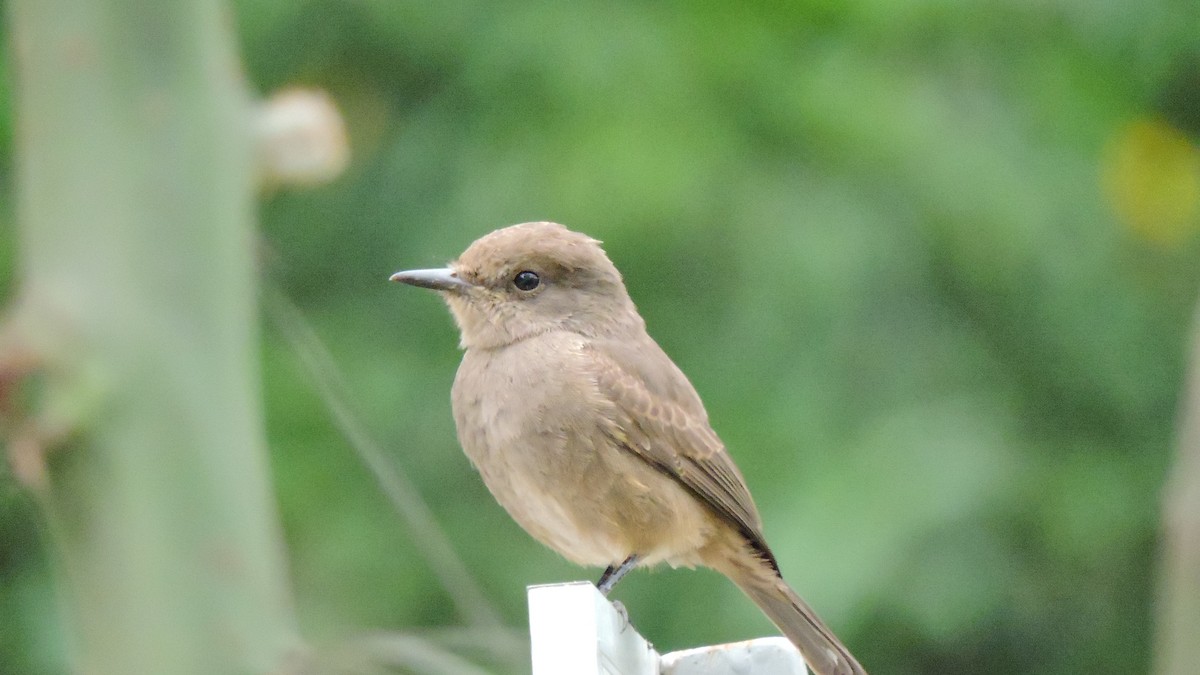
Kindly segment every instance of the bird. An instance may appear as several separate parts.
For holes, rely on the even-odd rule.
[[[400,271],[390,280],[435,291],[443,297],[459,329],[463,354],[450,395],[459,444],[496,500],[532,537],[577,565],[606,567],[596,586],[606,595],[634,567],[666,564],[685,567],[706,566],[724,575],[745,593],[790,640],[816,675],[854,675],[867,673],[850,652],[781,576],[777,560],[765,540],[762,521],[741,472],[712,428],[704,405],[687,377],[651,337],[617,270],[597,240],[553,222],[529,222],[501,228],[479,238],[445,268]]]

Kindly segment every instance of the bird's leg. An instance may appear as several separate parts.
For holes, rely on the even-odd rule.
[[[606,569],[597,583],[597,588],[606,597],[619,580],[624,576],[637,564],[638,560],[637,554],[631,554],[617,567],[610,565]]]
[[[596,583],[597,588],[605,595],[610,591],[615,582],[612,578],[617,568],[610,564],[605,569],[600,578]]]

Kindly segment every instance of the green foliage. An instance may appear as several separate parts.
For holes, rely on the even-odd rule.
[[[328,88],[347,116],[355,158],[347,175],[326,189],[272,195],[262,207],[267,269],[312,319],[352,388],[354,409],[415,481],[461,554],[513,626],[523,624],[523,585],[596,576],[568,565],[524,535],[491,500],[455,443],[447,396],[457,359],[454,325],[434,297],[385,283],[396,269],[441,264],[490,229],[525,220],[554,219],[604,240],[655,336],[693,380],[754,491],[784,572],[874,672],[1144,672],[1149,660],[1158,499],[1170,446],[1190,315],[1200,280],[1200,196],[1171,192],[1184,217],[1164,235],[1124,217],[1119,148],[1134,123],[1177,129],[1186,152],[1199,153],[1183,102],[1200,96],[1200,7],[1187,0],[959,3],[946,0],[760,3],[430,3],[243,0],[234,3],[248,75],[262,92],[297,83]],[[303,620],[311,634],[327,640],[365,630],[453,625],[459,619],[372,480],[343,440],[281,335],[265,335],[266,396],[275,473]],[[635,573],[616,591],[641,631],[663,650],[750,637],[771,631],[753,606],[712,573]],[[55,649],[46,649],[45,558],[29,540],[29,510],[6,498],[0,505],[0,672],[49,672]],[[1200,184],[1182,161],[1180,185]]]

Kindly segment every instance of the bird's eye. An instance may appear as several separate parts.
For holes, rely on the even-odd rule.
[[[540,277],[534,272],[526,270],[518,273],[513,279],[513,285],[519,290],[528,292],[537,288],[540,283]]]

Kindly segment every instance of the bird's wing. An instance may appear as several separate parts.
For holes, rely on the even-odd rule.
[[[643,353],[641,361],[662,358],[656,365],[673,371],[679,378],[671,378],[674,386],[686,385],[689,400],[678,401],[651,390],[644,375],[622,364],[604,349],[593,346],[590,350],[594,379],[601,393],[615,405],[618,417],[608,432],[616,443],[680,483],[720,517],[738,529],[752,546],[774,565],[774,559],[765,543],[761,528],[761,520],[742,476],[711,427],[689,383],[664,353],[653,344],[654,353]]]

